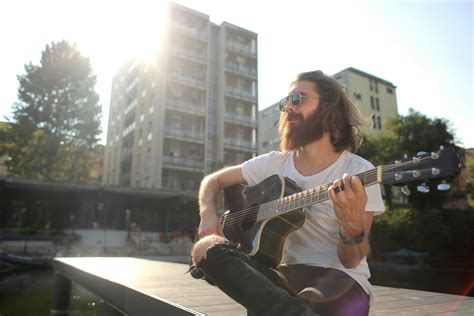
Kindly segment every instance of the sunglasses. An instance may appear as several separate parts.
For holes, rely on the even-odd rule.
[[[318,99],[318,98],[305,95],[302,93],[298,91],[295,92],[280,100],[279,104],[279,108],[282,112],[286,111],[287,106],[291,101],[291,104],[295,106],[299,106],[303,101],[306,98],[314,98]]]

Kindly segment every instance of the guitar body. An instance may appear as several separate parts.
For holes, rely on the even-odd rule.
[[[305,220],[305,215],[303,209],[298,209],[267,220],[257,221],[257,216],[259,205],[276,200],[285,196],[291,195],[302,190],[294,182],[287,178],[278,175],[274,175],[267,178],[258,184],[251,187],[238,184],[230,187],[224,190],[224,199],[227,212],[223,215],[222,222],[224,234],[226,238],[235,243],[239,244],[240,249],[259,262],[267,267],[274,268],[278,266],[281,260],[284,243],[286,238],[289,234],[302,226]]]

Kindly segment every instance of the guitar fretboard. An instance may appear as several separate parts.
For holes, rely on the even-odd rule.
[[[329,199],[328,189],[332,183],[328,183],[287,196],[281,198],[267,203],[261,204],[258,211],[257,220],[258,221],[269,219],[288,212],[322,202]],[[380,182],[380,180],[382,170],[380,165],[379,167],[371,169],[357,175],[361,181],[364,187]]]

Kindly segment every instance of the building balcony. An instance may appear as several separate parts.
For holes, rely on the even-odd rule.
[[[192,60],[193,61],[197,61],[203,63],[207,63],[207,56],[206,52],[200,52],[192,49],[180,47],[172,47],[170,50],[172,54],[176,56],[181,57]]]
[[[253,93],[237,88],[235,88],[227,86],[225,89],[225,93],[229,95],[237,98],[242,99],[253,102],[257,102],[257,98],[256,94],[251,94]]]
[[[203,159],[199,160],[188,158],[178,157],[166,155],[164,156],[163,157],[163,164],[167,165],[167,167],[182,167],[192,169],[194,170],[197,169],[201,171],[204,169],[204,163]]]
[[[256,59],[257,55],[256,51],[252,50],[251,46],[242,44],[241,43],[226,39],[226,48],[232,51],[249,56],[250,56]]]
[[[196,197],[198,193],[199,189],[199,185],[195,186],[197,187],[193,187],[177,184],[162,184],[162,189],[168,190],[176,194],[182,194],[194,197]]]
[[[242,74],[255,78],[257,77],[257,70],[254,68],[249,67],[242,64],[228,62],[227,61],[226,66],[227,69],[237,73]]]
[[[176,22],[172,22],[171,25],[173,29],[187,36],[199,39],[199,40],[206,41],[208,40],[208,34],[206,31],[191,27],[184,24],[181,24]]]
[[[183,100],[168,98],[166,100],[166,107],[173,110],[178,110],[183,111],[189,113],[204,115],[206,114],[206,106],[202,104],[198,104]]]
[[[207,87],[207,83],[206,79],[199,79],[189,76],[174,72],[170,72],[168,76],[169,80],[182,84],[200,88],[202,89],[206,89]]]
[[[165,135],[165,136],[174,138],[183,139],[188,141],[191,140],[195,141],[204,142],[205,138],[205,134],[203,132],[199,132],[187,130],[177,129],[178,128],[165,127],[164,131]]]
[[[224,140],[224,144],[225,146],[237,149],[251,151],[256,151],[257,149],[257,144],[247,140],[245,140],[230,138],[226,137]]]
[[[224,118],[228,121],[235,123],[245,124],[255,126],[257,123],[257,119],[249,116],[237,113],[227,112],[224,113]]]

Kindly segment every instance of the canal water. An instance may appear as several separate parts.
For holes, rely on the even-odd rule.
[[[0,316],[36,316],[49,315],[52,299],[54,270],[35,270],[12,273],[5,276],[0,276]],[[76,284],[72,284],[71,295],[70,315],[83,316],[90,316],[99,315],[99,309],[100,299],[82,287]]]
[[[406,288],[462,295],[474,296],[474,269],[460,269],[436,267],[426,264],[406,264],[372,263],[371,268],[372,275],[371,283],[375,285]],[[52,297],[54,270],[37,270],[14,273],[4,276],[0,276],[0,316],[36,316],[49,315]],[[72,289],[70,315],[85,316],[99,315],[101,300],[85,289],[73,283]]]

